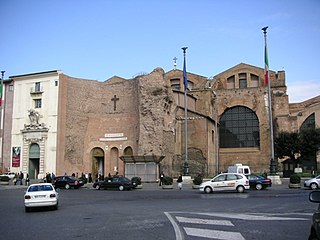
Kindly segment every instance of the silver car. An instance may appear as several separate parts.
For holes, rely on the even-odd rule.
[[[320,224],[319,226],[320,218],[320,206],[319,204],[318,208],[313,215],[311,228],[310,231],[309,240],[319,240],[320,238]],[[320,191],[312,191],[309,195],[309,199],[311,202],[320,203]]]
[[[318,176],[304,181],[304,186],[307,187],[311,188],[313,190],[317,189],[318,187],[319,189],[320,183],[320,175]]]

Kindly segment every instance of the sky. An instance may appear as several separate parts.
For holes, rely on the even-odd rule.
[[[320,0],[271,0],[267,1],[245,0],[111,0],[0,0],[0,70],[5,71],[5,79],[11,76],[53,70],[62,70],[64,74],[74,77],[103,81],[115,75],[128,79],[142,73],[149,73],[159,66],[167,72],[173,69],[173,58],[177,57],[177,69],[183,69],[183,56],[182,47],[188,47],[186,56],[187,71],[210,78],[240,63],[244,63],[264,68],[264,37],[261,28],[268,26],[267,36],[269,68],[274,71],[285,70],[287,89],[290,103],[305,101],[320,94]]]

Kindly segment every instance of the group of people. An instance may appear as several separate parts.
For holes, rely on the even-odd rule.
[[[17,174],[19,173],[15,174],[14,180],[13,178],[14,185],[23,185],[24,175],[24,174],[21,170],[19,174]],[[25,182],[25,183],[28,187],[30,181],[28,172],[26,175]]]
[[[182,190],[182,186],[183,178],[182,180],[182,175],[181,173],[178,177],[177,181],[178,185],[178,189],[181,190]],[[165,176],[163,172],[160,173],[159,182],[159,186],[162,186],[163,184],[163,180]]]

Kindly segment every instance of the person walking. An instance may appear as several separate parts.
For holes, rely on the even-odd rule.
[[[165,173],[161,172],[159,182],[159,186],[162,186],[163,178],[164,178],[164,174]]]
[[[182,184],[183,180],[182,179],[182,175],[180,174],[177,180],[179,190],[182,190]]]

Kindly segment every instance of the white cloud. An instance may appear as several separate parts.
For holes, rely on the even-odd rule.
[[[305,81],[297,83],[289,84],[287,84],[287,93],[289,96],[289,102],[291,103],[295,103],[304,101],[317,96],[320,95],[320,81],[310,80],[312,81]]]

